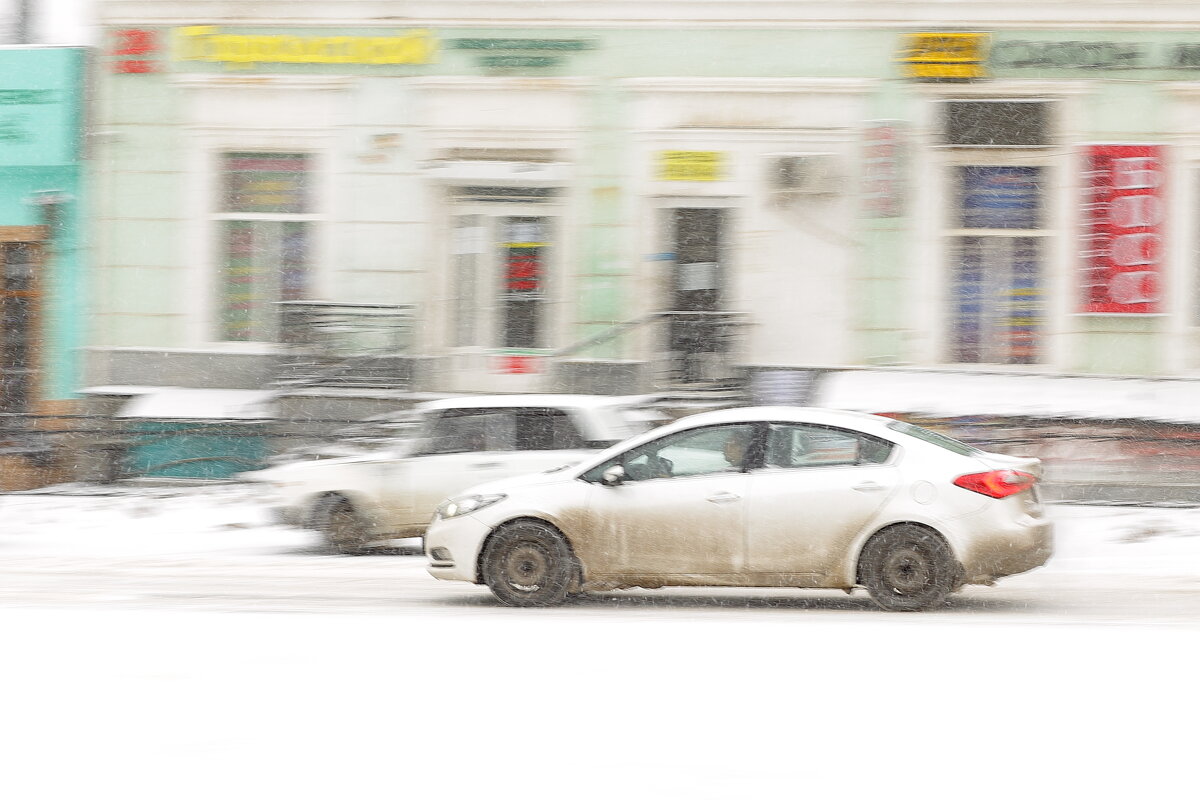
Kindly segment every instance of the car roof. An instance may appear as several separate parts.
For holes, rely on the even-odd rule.
[[[415,405],[414,409],[420,411],[430,411],[454,408],[523,408],[527,407],[570,408],[595,408],[615,406],[631,406],[649,403],[653,398],[645,396],[618,396],[557,394],[538,394],[476,395],[428,401]]]
[[[750,406],[725,409],[692,415],[678,420],[672,427],[683,429],[694,426],[742,422],[775,421],[782,422],[800,422],[813,424],[851,427],[868,432],[886,429],[888,424],[895,421],[887,417],[861,412],[810,406]]]

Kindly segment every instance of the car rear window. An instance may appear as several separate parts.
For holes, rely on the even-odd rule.
[[[887,424],[888,429],[905,434],[963,456],[973,456],[983,453],[979,449],[945,435],[899,420],[895,420]]]

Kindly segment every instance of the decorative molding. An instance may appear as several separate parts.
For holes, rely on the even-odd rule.
[[[735,77],[654,77],[624,79],[619,83],[634,92],[647,93],[729,93],[752,94],[865,94],[876,88],[879,82],[874,79],[842,78],[757,78]]]
[[[357,81],[357,77],[338,75],[303,75],[249,74],[235,75],[207,74],[173,75],[169,81],[174,85],[184,88],[202,89],[223,88],[298,89],[315,90],[343,90],[351,88]]]

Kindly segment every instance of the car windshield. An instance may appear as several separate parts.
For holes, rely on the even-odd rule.
[[[908,435],[950,451],[960,455],[971,456],[981,454],[983,451],[946,435],[899,420],[895,420],[886,425],[890,429]]]

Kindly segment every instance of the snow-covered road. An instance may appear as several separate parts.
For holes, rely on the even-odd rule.
[[[0,687],[0,798],[79,798],[774,798],[829,794],[889,797],[1191,797],[1196,792],[1191,759],[1200,722],[1200,511],[1055,506],[1059,551],[1047,568],[955,596],[945,609],[911,616],[876,612],[862,593],[668,591],[612,593],[556,609],[534,611],[500,608],[478,587],[438,583],[426,575],[419,555],[339,557],[322,554],[308,533],[269,525],[264,508],[244,486],[193,490],[149,490],[116,496],[0,495]]]

